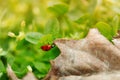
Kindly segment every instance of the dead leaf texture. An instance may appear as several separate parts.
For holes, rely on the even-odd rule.
[[[93,28],[92,30],[91,28],[86,38],[79,40],[69,40],[63,39],[55,40],[55,42],[54,42],[58,48],[59,48],[61,52],[59,56],[53,60],[52,59],[51,64],[52,68],[51,69],[44,79],[45,80],[101,80],[99,79],[86,79],[89,78],[94,77],[98,78],[103,75],[100,74],[100,76],[99,73],[104,72],[109,72],[113,71],[120,70],[120,48],[118,48],[119,45],[116,46],[116,43],[115,45],[109,41],[102,35],[100,33],[96,28]],[[110,75],[114,76],[115,75],[109,74],[105,77],[112,76]],[[78,79],[82,77],[83,76],[88,76],[83,78],[85,79]],[[100,79],[103,80],[112,80],[107,78],[108,79]],[[95,77],[93,74],[97,74],[99,75],[95,75]],[[71,77],[72,75],[72,79]],[[118,80],[117,78],[116,80]]]
[[[29,72],[25,75],[27,76],[24,76],[22,80],[38,80],[32,72]]]
[[[105,72],[107,73],[103,72],[105,73],[95,74],[94,76],[94,74],[90,76],[70,76],[60,77],[59,80],[120,80],[120,72],[109,72],[111,73]]]
[[[18,78],[14,72],[9,64],[8,64],[7,68],[6,71],[7,69],[7,74],[10,80],[38,80],[32,72],[30,71],[21,79]]]

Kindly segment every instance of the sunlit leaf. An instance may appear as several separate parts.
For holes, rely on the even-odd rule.
[[[2,51],[1,53],[0,51],[0,56],[4,56],[8,54],[7,53],[6,51]]]
[[[36,44],[37,44],[42,36],[42,34],[37,32],[30,32],[26,34],[25,40],[26,40],[31,43]]]
[[[60,31],[59,27],[60,28],[58,20],[55,18],[51,18],[53,19],[49,19],[45,26],[45,30],[44,33],[47,34],[52,34],[53,36],[51,37],[55,37],[54,38],[58,36],[59,34],[59,29]]]
[[[65,14],[68,10],[68,6],[64,4],[56,4],[51,6],[50,7],[49,5],[48,10],[58,16]]]
[[[37,45],[37,48],[41,48],[39,47],[47,44],[52,44],[54,39],[52,34],[47,34],[43,36],[39,41]]]
[[[78,20],[74,21],[80,24],[85,23],[87,20],[88,22],[88,19],[89,15],[88,14],[81,16]]]
[[[5,72],[5,68],[4,65],[0,59],[0,72]]]
[[[89,1],[89,5],[88,12],[89,10],[92,14],[93,13],[95,8],[96,8],[97,2],[97,0],[91,0]]]
[[[102,34],[110,40],[112,39],[112,27],[108,24],[104,22],[98,22],[96,25],[96,26],[99,30],[101,34]]]
[[[51,66],[42,62],[35,62],[33,63],[36,69],[41,73],[47,73],[50,67]]]
[[[8,56],[7,54],[7,63],[12,65],[14,63],[15,57],[13,55],[9,54]]]
[[[119,26],[119,18],[120,17],[116,16],[113,18],[112,25],[113,35],[115,36],[118,30]]]

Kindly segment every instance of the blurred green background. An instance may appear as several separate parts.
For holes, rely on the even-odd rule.
[[[79,39],[84,38],[87,34],[89,29],[92,28],[98,28],[101,33],[109,40],[111,41],[113,36],[116,36],[116,33],[119,28],[120,30],[120,0],[0,0],[0,60],[0,80],[8,80],[8,78],[6,74],[6,65],[9,64],[13,67],[12,68],[18,77],[21,78],[28,72],[27,66],[31,67],[33,72],[38,79],[42,79],[47,73],[50,68],[50,64],[49,61],[53,59],[57,56],[58,56],[60,52],[58,48],[56,47],[52,49],[49,51],[44,51],[40,49],[40,46],[47,44],[52,44],[55,39],[62,38],[75,39]]]

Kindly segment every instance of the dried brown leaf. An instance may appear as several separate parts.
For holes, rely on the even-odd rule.
[[[23,78],[22,80],[38,80],[32,72],[28,72]]]
[[[88,34],[86,38],[79,40],[71,40],[61,39],[57,40],[54,42],[57,46],[60,49],[61,53],[55,60],[51,61],[52,68],[51,69],[48,74],[44,80],[58,80],[59,77],[65,76],[76,75],[80,75],[91,74],[100,72],[116,70],[120,70],[120,50],[110,42],[102,35],[99,33],[97,29],[91,29]],[[52,79],[54,75],[55,79]]]
[[[120,49],[120,38],[116,39],[114,39],[112,40],[115,46]]]
[[[120,80],[120,72],[110,72],[112,73],[105,72],[107,73],[94,74],[90,76],[70,76],[60,77],[59,80]]]
[[[19,80],[14,72],[9,64],[8,63],[7,69],[7,73],[8,77],[12,80]]]
[[[9,64],[8,64],[7,68],[7,72],[8,76],[10,79],[11,80],[21,80],[21,79],[18,78],[14,72]],[[38,80],[35,76],[30,70],[23,78],[22,80],[33,80]]]

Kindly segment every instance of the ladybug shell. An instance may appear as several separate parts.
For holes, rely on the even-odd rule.
[[[42,48],[41,49],[44,51],[48,51],[53,47],[50,45],[45,45],[40,47]]]

